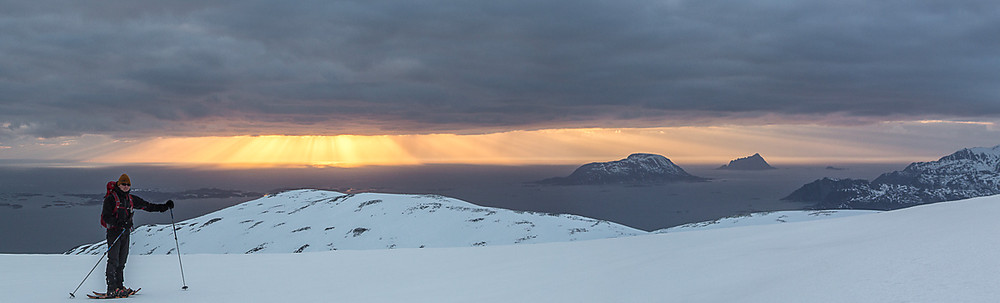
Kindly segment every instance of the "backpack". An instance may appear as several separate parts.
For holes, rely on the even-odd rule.
[[[113,194],[113,188],[117,185],[117,181],[109,181],[106,186],[107,191],[106,192],[105,199],[109,195],[113,196],[115,200],[115,207],[114,216],[117,216],[118,210],[123,208],[132,209],[134,205],[133,204],[132,196],[129,194],[127,195],[129,204],[128,203],[128,207],[122,207],[122,204],[117,195]],[[107,223],[104,221],[103,214],[100,219],[100,222],[103,227],[108,228]]]

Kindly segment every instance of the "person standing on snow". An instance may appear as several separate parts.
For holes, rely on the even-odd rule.
[[[124,286],[124,278],[123,273],[129,250],[130,241],[129,237],[133,222],[133,209],[140,209],[151,212],[164,212],[174,207],[173,201],[169,200],[164,204],[156,204],[148,202],[137,196],[130,194],[131,182],[128,174],[122,174],[109,194],[105,196],[101,217],[107,228],[107,243],[114,243],[109,249],[106,271],[106,277],[109,296],[118,297],[131,295],[135,291]]]

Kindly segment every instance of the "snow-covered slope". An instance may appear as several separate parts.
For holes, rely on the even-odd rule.
[[[748,226],[801,222],[836,218],[877,213],[880,211],[866,210],[818,210],[816,211],[782,211],[753,213],[722,218],[716,220],[693,223],[662,229],[652,232],[655,233],[665,233],[695,231],[702,230]]]
[[[129,301],[153,303],[180,302],[483,302],[771,302],[916,302],[1000,302],[1000,257],[1000,239],[995,233],[1000,227],[1000,197],[993,196],[834,219],[572,242],[478,247],[345,251],[332,251],[298,254],[182,255],[188,290],[183,292],[177,256],[131,256],[126,271],[126,285],[144,289]],[[0,286],[4,302],[67,302],[69,296],[100,256],[32,255],[0,255]],[[95,272],[76,295],[105,288],[103,278]]]
[[[566,177],[549,178],[538,182],[542,184],[563,185],[580,185],[613,184],[623,183],[627,184],[638,183],[651,183],[685,181],[702,181],[706,179],[691,175],[667,158],[661,155],[637,153],[619,161],[589,163],[578,168],[570,175]]]
[[[282,253],[339,250],[480,246],[585,240],[636,235],[646,232],[610,222],[571,215],[562,215],[516,211],[478,206],[461,200],[434,195],[409,195],[372,193],[350,194],[319,190],[295,190],[250,201],[196,218],[177,223],[176,227],[182,253]],[[131,238],[131,253],[140,255],[173,253],[176,246],[171,228],[168,224],[137,227]],[[66,254],[102,254],[106,248],[106,240],[98,243],[83,245],[71,250]]]
[[[903,170],[883,174],[871,182],[865,180],[824,178],[805,185],[783,199],[793,201],[814,202],[817,209],[851,208],[866,209],[895,209],[920,204],[1000,194],[1000,145],[992,148],[966,148],[932,162],[914,162]]]

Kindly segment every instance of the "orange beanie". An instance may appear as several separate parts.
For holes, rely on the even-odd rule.
[[[129,176],[126,174],[122,174],[118,180],[117,183],[117,185],[126,184],[131,184],[131,182]]]

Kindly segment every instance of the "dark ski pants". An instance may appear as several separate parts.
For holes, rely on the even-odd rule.
[[[122,229],[113,229],[107,230],[107,243],[115,243],[109,248],[106,272],[106,279],[109,292],[119,288],[123,287],[124,279],[123,274],[129,251],[129,232],[122,233]],[[117,237],[117,242],[115,241]]]

